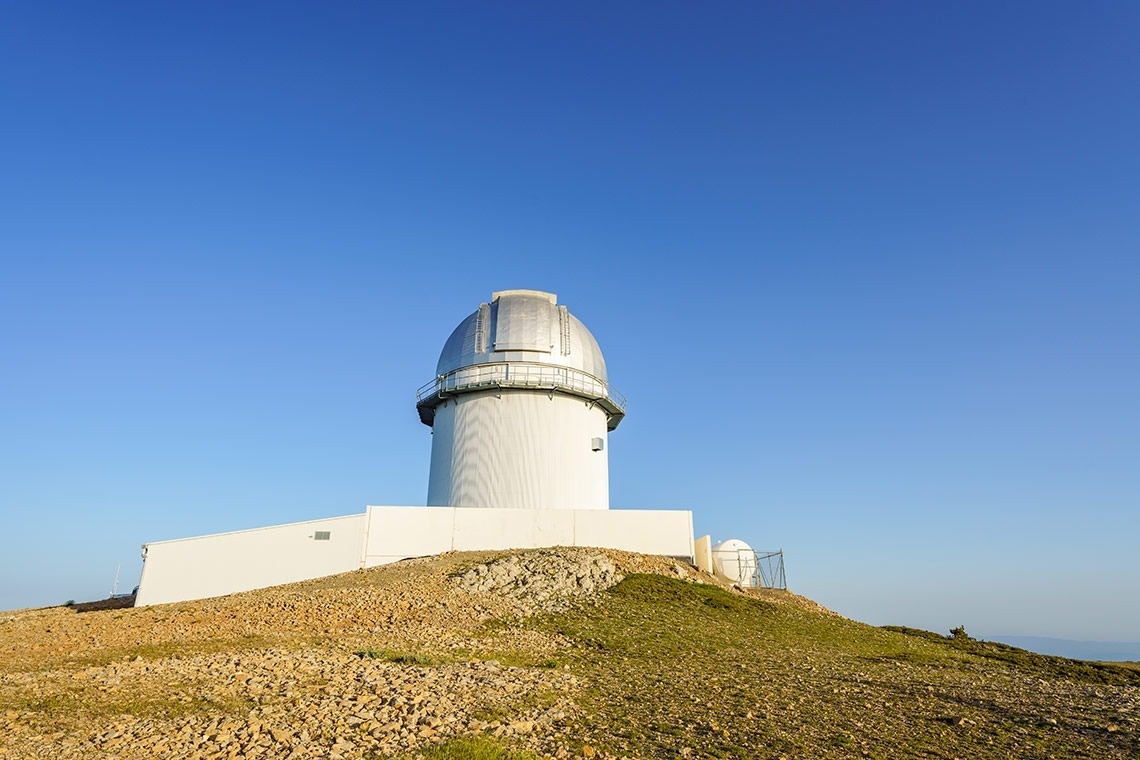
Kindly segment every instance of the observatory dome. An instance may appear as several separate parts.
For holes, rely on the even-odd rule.
[[[436,379],[419,390],[417,404],[421,419],[427,425],[433,425],[435,407],[457,394],[491,387],[550,391],[579,397],[594,402],[606,412],[609,430],[615,429],[624,416],[625,399],[608,385],[606,363],[598,343],[583,323],[557,302],[556,294],[535,290],[505,290],[492,293],[491,302],[483,303],[457,326],[445,343],[436,366]]]
[[[499,290],[460,323],[447,339],[436,367],[436,377],[418,390],[416,406],[421,421],[432,428],[432,449],[427,504],[431,506],[527,509],[609,509],[607,438],[625,416],[625,400],[609,386],[604,358],[596,341],[584,325],[557,302],[556,294],[533,290]]]
[[[533,290],[506,290],[493,293],[490,303],[484,303],[457,326],[444,345],[436,369],[437,375],[443,375],[463,367],[504,362],[530,362],[568,367],[587,374],[603,383],[607,381],[606,366],[600,347],[588,329],[563,306],[558,306],[556,294]]]

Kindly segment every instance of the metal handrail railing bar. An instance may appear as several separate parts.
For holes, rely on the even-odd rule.
[[[607,399],[624,412],[627,402],[625,396],[594,376],[573,368],[527,363],[503,362],[458,368],[436,378],[417,389],[417,405],[444,392],[494,385],[505,387],[545,387],[562,388],[599,399]]]

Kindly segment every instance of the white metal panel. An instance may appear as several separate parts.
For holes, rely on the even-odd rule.
[[[708,534],[704,536],[694,539],[694,564],[702,571],[712,574],[715,569],[712,557],[711,538]]]
[[[493,391],[462,394],[436,408],[427,503],[431,506],[532,509],[608,509],[608,462],[604,444],[607,434],[607,417],[602,409],[583,399],[551,393],[514,390],[500,393]],[[596,439],[602,440],[602,448],[595,451]]]
[[[607,368],[603,354],[597,341],[593,335],[578,318],[572,314],[568,314],[570,324],[569,335],[569,350],[565,352],[570,365],[588,373],[602,380],[607,381]]]
[[[316,578],[384,564],[410,557],[433,555],[452,550],[476,550],[562,546],[591,546],[684,557],[693,556],[691,512],[651,510],[565,510],[471,509],[444,507],[369,507],[365,514],[147,544],[143,573],[136,604],[140,606],[198,599]],[[329,540],[314,541],[317,531],[328,531]]]
[[[692,514],[688,511],[658,510],[610,510],[604,513],[585,511],[576,513],[576,542],[583,546],[604,546],[642,553],[687,557],[693,557],[693,541]]]
[[[368,509],[368,528],[365,555],[378,555],[407,557],[428,556],[452,550],[455,513],[453,509],[426,507],[370,507]]]
[[[430,506],[449,506],[451,502],[451,476],[453,465],[453,454],[455,450],[455,436],[454,429],[456,400],[448,400],[436,409],[432,430],[428,490],[426,504]]]
[[[505,290],[492,292],[492,301],[497,301],[502,298],[508,298],[520,296],[538,298],[544,300],[554,306],[557,302],[557,295],[551,292],[528,289],[509,289]]]
[[[141,606],[217,596],[346,572],[360,567],[365,514],[145,544],[145,560],[135,606]],[[314,541],[316,531],[328,531],[329,540]]]
[[[640,510],[545,510],[379,507],[370,505],[368,539],[364,559],[365,566],[371,567],[414,556],[456,551],[563,546],[600,547],[679,557],[693,557],[692,514],[688,511]],[[425,552],[424,535],[434,542],[434,551]]]
[[[533,361],[539,358],[542,362],[584,371],[605,383],[607,379],[606,363],[597,341],[586,327],[574,314],[568,312],[560,319],[554,295],[535,291],[504,291],[493,294],[489,312],[484,311],[485,303],[462,320],[447,339],[437,362],[436,375],[443,375],[462,367],[483,363],[507,361]],[[542,320],[546,326],[541,326],[533,320]],[[517,311],[514,303],[522,304]],[[533,303],[533,309],[524,305]],[[552,350],[557,343],[559,350]]]
[[[570,510],[514,510],[456,509],[455,526],[452,549],[459,550],[528,548],[573,544],[574,536],[574,512]]]
[[[495,329],[492,338],[492,345],[495,351],[521,351],[549,353],[553,346],[554,338],[552,321],[557,308],[544,298],[528,296],[515,296],[496,299],[492,305]]]

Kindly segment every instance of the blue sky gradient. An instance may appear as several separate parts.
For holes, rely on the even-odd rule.
[[[447,334],[495,289],[549,289],[593,330],[608,358],[612,382],[630,397],[629,417],[610,439],[611,504],[622,507],[693,509],[697,532],[785,550],[791,588],[867,623],[1067,638],[1140,641],[1140,351],[1140,45],[1140,7],[1129,4],[1017,3],[744,3],[654,4],[49,3],[9,5],[0,16],[0,501],[12,532],[0,560],[0,609],[105,596],[120,562],[126,587],[137,581],[142,542],[358,512],[367,504],[423,504],[431,437],[414,412],[414,390],[429,379]]]

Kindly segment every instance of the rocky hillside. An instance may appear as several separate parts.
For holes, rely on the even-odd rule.
[[[672,560],[601,550],[561,549],[514,552],[451,554],[217,599],[144,608],[84,612],[56,608],[0,613],[0,758],[272,758],[715,757],[1140,758],[1140,671],[1031,655],[1016,649],[903,629],[880,629],[849,621],[786,591],[741,593]]]

